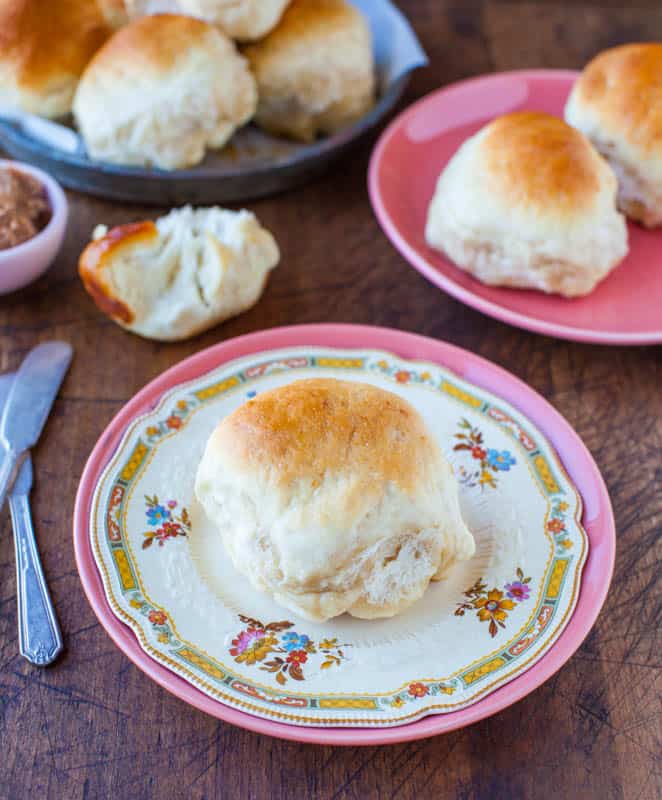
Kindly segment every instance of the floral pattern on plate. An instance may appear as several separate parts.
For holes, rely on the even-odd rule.
[[[530,587],[531,577],[524,577],[523,569],[517,568],[517,579],[506,584],[502,591],[497,588],[488,589],[482,578],[478,579],[473,586],[466,590],[463,595],[469,600],[458,603],[455,612],[455,616],[464,616],[466,611],[476,610],[476,615],[481,622],[489,622],[488,630],[492,639],[497,635],[499,628],[505,629],[508,615],[515,607],[517,603],[521,603],[529,600],[531,590]]]
[[[186,508],[182,508],[180,512],[177,512],[178,502],[170,499],[164,506],[159,502],[158,497],[154,496],[145,496],[147,522],[153,529],[144,533],[142,549],[146,549],[152,546],[155,541],[161,548],[168,539],[173,539],[179,537],[187,537],[191,529],[191,521]]]
[[[247,626],[232,639],[229,652],[237,663],[245,663],[250,666],[262,662],[260,669],[273,674],[280,685],[285,685],[288,677],[301,682],[305,679],[304,670],[310,656],[318,656],[319,668],[324,669],[342,664],[347,658],[342,648],[352,646],[347,644],[338,644],[337,638],[323,639],[317,644],[307,635],[292,631],[294,623],[288,621],[272,622],[265,625],[261,621],[239,614],[239,619]],[[264,660],[271,654],[275,655],[268,661]]]
[[[398,709],[406,705],[426,697],[430,698],[436,696],[452,696],[457,687],[455,681],[448,683],[433,683],[413,682],[408,685],[405,690],[401,691],[391,698],[383,698],[382,703],[394,709]]]
[[[244,357],[170,390],[157,406],[133,422],[98,484],[90,532],[110,607],[133,629],[149,655],[212,697],[248,712],[302,725],[398,725],[430,713],[443,713],[467,706],[519,674],[551,648],[575,605],[587,546],[580,523],[581,501],[548,443],[530,421],[511,406],[436,365],[407,361],[383,352],[299,347]],[[222,416],[261,392],[295,379],[317,375],[372,382],[403,395],[422,411],[443,448],[468,473],[479,472],[474,486],[459,473],[461,500],[482,539],[475,558],[453,574],[452,592],[445,580],[431,586],[422,600],[402,617],[370,622],[341,617],[319,626],[278,615],[276,602],[252,590],[218,549],[206,553],[221,569],[223,580],[212,597],[192,560],[201,524],[212,547],[217,548],[218,533],[201,520],[194,505],[193,478],[206,438]],[[497,570],[491,562],[490,534],[480,533],[486,514],[511,541],[518,526],[524,527],[525,558],[513,552]]]
[[[461,441],[453,446],[453,451],[468,451],[474,461],[479,465],[477,469],[473,468],[467,469],[463,466],[459,466],[459,482],[470,487],[480,486],[483,490],[487,485],[495,490],[499,473],[507,472],[518,463],[509,450],[489,448],[484,444],[483,434],[477,426],[471,424],[465,417],[459,423],[460,432],[455,434],[455,438]]]

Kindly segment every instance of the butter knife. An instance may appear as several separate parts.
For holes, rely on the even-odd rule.
[[[32,484],[32,464],[29,455],[23,463],[9,498],[9,502],[13,528],[16,559],[19,647],[21,654],[34,664],[43,665],[51,663],[63,649],[62,638],[46,583],[36,543],[29,503],[29,494]],[[13,373],[0,375],[0,413],[3,407],[14,378]]]
[[[0,465],[0,508],[4,505],[4,501],[30,448],[37,442],[72,357],[71,346],[63,342],[47,342],[34,348],[22,362],[12,382],[0,420],[0,443],[4,449],[4,456]]]
[[[22,655],[33,664],[43,666],[50,664],[56,659],[63,647],[62,637],[46,582],[37,548],[29,502],[29,496],[33,478],[31,457],[28,453],[21,467],[9,498],[9,504],[13,528],[16,561],[19,648]]]

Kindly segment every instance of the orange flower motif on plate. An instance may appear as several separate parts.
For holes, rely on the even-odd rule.
[[[507,612],[512,610],[515,606],[514,602],[503,597],[503,592],[495,589],[488,592],[487,596],[476,601],[475,606],[478,610],[478,618],[483,622],[490,621],[490,635],[496,635],[496,624],[505,628],[505,621],[507,617]]]
[[[522,569],[518,568],[516,572],[517,579],[506,584],[503,590],[496,588],[488,589],[481,577],[464,594],[467,600],[458,603],[455,612],[455,616],[464,616],[467,611],[475,611],[478,618],[481,622],[489,622],[488,630],[492,638],[496,636],[499,628],[505,629],[508,615],[518,604],[527,601],[530,596],[530,578],[524,576]]]
[[[547,523],[547,529],[551,532],[557,534],[562,533],[565,529],[565,524],[562,519],[556,518],[551,518]]]

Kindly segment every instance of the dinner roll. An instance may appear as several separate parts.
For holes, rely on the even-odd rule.
[[[279,21],[290,0],[126,0],[129,13],[134,16],[164,12],[183,13],[203,19],[222,28],[228,36],[240,41],[253,41],[262,37],[272,30]]]
[[[445,253],[457,265],[487,284],[534,289],[571,297],[587,294],[627,255],[627,228],[615,205],[617,182],[613,172],[584,136],[559,119],[542,113],[523,111],[499,117],[464,142],[441,173],[429,210],[425,234],[429,245]]]
[[[361,13],[344,0],[293,0],[276,29],[263,40],[244,49],[257,79],[259,98],[256,122],[269,132],[311,142],[318,134],[332,134],[361,118],[373,105],[375,90],[375,73],[370,29]]]
[[[565,119],[585,134],[614,169],[619,181],[618,205],[627,215],[649,227],[662,225],[662,98],[660,94],[662,86],[662,43],[624,45],[603,52],[590,62],[574,85],[565,109]]]
[[[195,492],[208,517],[215,523],[234,566],[260,591],[268,592],[285,607],[310,620],[323,621],[346,612],[366,619],[394,616],[421,598],[430,581],[439,578],[455,560],[468,559],[475,551],[474,539],[461,518],[457,484],[451,469],[417,411],[399,396],[368,384],[328,379],[305,379],[263,393],[238,408],[218,425],[208,442],[197,473]]]
[[[57,117],[69,113],[78,80],[90,58],[112,33],[110,24],[112,0],[101,0],[102,6],[93,0],[0,0],[0,103],[47,117]]]
[[[194,165],[203,159],[206,148],[221,148],[236,130],[253,116],[257,100],[255,83],[245,61],[238,53],[232,41],[214,27],[200,20],[178,15],[154,15],[134,21],[114,34],[94,57],[82,76],[74,101],[74,113],[91,157],[104,161],[172,169]]]
[[[262,227],[252,213],[227,211],[216,207],[196,210],[186,206],[157,220],[133,223],[108,230],[101,226],[95,233],[95,239],[84,250],[79,261],[79,272],[86,288],[99,308],[125,328],[144,337],[165,341],[185,339],[249,308],[257,302],[263,290],[269,272],[279,261],[279,251],[273,236]]]
[[[277,25],[291,0],[180,0],[185,12],[200,17],[220,26],[232,38],[242,41],[253,41],[266,35]]]

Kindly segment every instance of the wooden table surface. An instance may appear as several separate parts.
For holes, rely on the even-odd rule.
[[[43,561],[66,640],[66,652],[52,669],[34,668],[17,655],[14,559],[8,515],[3,511],[0,532],[0,796],[1,800],[104,798],[147,800],[153,798],[399,798],[559,798],[651,800],[662,793],[660,762],[660,534],[662,530],[662,403],[660,347],[611,348],[559,341],[512,328],[472,311],[431,286],[405,263],[380,232],[369,207],[365,179],[370,142],[337,169],[302,190],[251,205],[278,238],[284,255],[260,303],[252,311],[190,342],[166,346],[130,336],[100,314],[84,292],[76,273],[77,257],[96,222],[124,223],[159,211],[113,205],[71,193],[71,218],[64,249],[49,274],[28,289],[0,300],[0,370],[14,369],[33,344],[58,337],[74,345],[76,357],[35,455],[34,512]],[[611,493],[618,529],[618,549],[613,587],[595,628],[570,662],[546,684],[513,707],[470,728],[429,740],[383,748],[345,749],[287,743],[243,731],[195,711],[154,684],[114,646],[87,604],[75,567],[71,531],[74,496],[88,453],[112,416],[144,384],[187,355],[236,335],[281,324],[339,321],[391,326],[443,339],[492,359],[524,380],[550,400],[578,431],[596,458]],[[580,67],[595,51],[627,40],[662,39],[662,8],[651,2],[627,4],[539,2],[401,1],[431,59],[430,68],[415,75],[406,103],[442,84],[479,73],[525,67]]]

